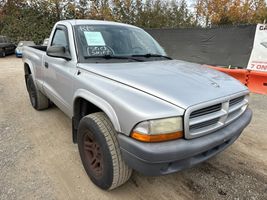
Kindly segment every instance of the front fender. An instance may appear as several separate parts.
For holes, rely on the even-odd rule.
[[[121,129],[118,118],[115,111],[111,105],[106,101],[100,97],[99,97],[92,93],[84,89],[79,89],[75,92],[73,101],[74,103],[77,98],[82,98],[90,102],[104,111],[111,121],[114,127],[117,132],[121,132]],[[74,112],[75,106],[73,106],[73,114],[75,111]]]

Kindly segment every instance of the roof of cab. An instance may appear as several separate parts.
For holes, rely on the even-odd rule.
[[[75,25],[115,25],[126,26],[135,28],[139,28],[137,27],[132,25],[121,23],[110,21],[96,20],[92,20],[81,19],[77,20],[64,20],[59,22],[67,22],[74,26]]]

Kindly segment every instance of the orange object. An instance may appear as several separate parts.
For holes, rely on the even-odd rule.
[[[218,67],[210,66],[208,66],[208,67],[225,73],[233,77],[238,80],[245,85],[247,85],[247,82],[249,77],[248,77],[250,72],[248,70],[242,69],[230,69]]]
[[[206,65],[208,67],[225,73],[235,78],[241,82],[248,87],[251,92],[262,94],[267,94],[267,72],[253,71],[242,69],[229,69],[225,68],[217,67]]]
[[[250,72],[249,77],[247,85],[250,90],[250,91],[261,94],[267,94],[267,72],[251,71]]]
[[[136,139],[137,140],[144,142],[159,142],[181,138],[183,137],[183,132],[179,132],[164,134],[156,134],[154,135],[142,134],[138,132],[133,132],[131,135],[131,137]]]

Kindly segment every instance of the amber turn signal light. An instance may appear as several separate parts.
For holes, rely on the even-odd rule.
[[[182,131],[178,131],[178,132],[163,134],[156,134],[152,135],[146,134],[142,134],[137,132],[133,132],[131,135],[131,137],[137,140],[144,142],[159,142],[171,140],[178,139],[183,137],[183,133]]]

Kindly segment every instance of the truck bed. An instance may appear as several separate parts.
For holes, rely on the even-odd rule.
[[[47,46],[37,45],[33,46],[29,46],[32,48],[40,50],[46,52],[47,48]]]
[[[24,46],[23,49],[23,59],[25,63],[25,60],[30,60],[32,61],[30,62],[35,64],[33,65],[42,66],[43,62],[43,58],[46,54],[47,47],[45,46]]]

